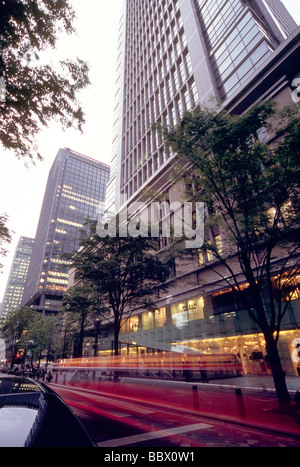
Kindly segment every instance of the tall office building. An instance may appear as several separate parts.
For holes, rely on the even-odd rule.
[[[227,101],[240,87],[271,55],[297,26],[280,0],[131,0],[125,1],[120,21],[115,115],[111,178],[108,186],[107,211],[117,211],[125,200],[133,199],[153,178],[158,176],[170,162],[172,155],[164,152],[160,139],[151,128],[153,122],[162,122],[171,126],[177,123],[184,111],[193,108],[199,103],[206,104]]]
[[[34,239],[26,237],[21,237],[16,248],[5,292],[1,312],[1,318],[5,318],[10,312],[18,309],[21,305],[22,298],[31,257]]]
[[[110,170],[109,166],[68,149],[60,149],[50,171],[39,221],[22,302],[23,305],[30,306],[45,314],[57,313],[60,309],[63,295],[67,289],[69,262],[61,256],[64,254],[77,251],[80,245],[80,231],[84,228],[86,219],[97,220],[99,209],[105,201],[106,185],[109,178]]]
[[[152,123],[162,122],[171,126],[177,123],[183,112],[199,105],[215,106],[218,102],[227,112],[241,114],[261,100],[274,99],[282,106],[295,100],[294,80],[299,74],[300,31],[280,0],[128,0],[124,4],[120,22],[113,150],[113,169],[106,206],[107,211],[119,211],[124,204],[134,208],[136,201],[145,201],[145,192],[160,194],[159,199],[170,203],[181,202],[184,194],[173,181],[174,155],[166,153],[158,136],[152,129]],[[152,311],[141,309],[132,311],[129,319],[123,321],[120,336],[120,342],[124,352],[141,351],[187,349],[208,353],[231,353],[241,355],[244,373],[260,372],[259,360],[266,352],[264,339],[259,328],[235,298],[220,270],[213,275],[214,264],[211,255],[204,254],[191,263],[176,261],[168,291],[156,298],[156,309]],[[292,355],[299,341],[300,297],[297,288],[284,321],[279,346],[286,374],[296,374],[296,365]],[[220,230],[207,227],[207,234],[213,244],[222,248],[223,234]],[[113,330],[108,326],[107,337],[102,342],[102,349],[108,352],[114,339]],[[300,282],[299,275],[294,281]],[[166,243],[160,242],[163,249]]]

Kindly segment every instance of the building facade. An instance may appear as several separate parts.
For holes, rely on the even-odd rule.
[[[206,105],[224,102],[260,67],[297,27],[280,0],[179,0],[136,0],[125,2],[120,20],[119,47],[112,166],[112,176],[109,183],[107,211],[118,210],[122,204],[130,200],[146,187],[158,173],[162,173],[173,156],[164,152],[159,136],[151,129],[154,123],[163,123],[171,126],[177,123],[185,110],[190,110],[200,103]]]
[[[80,231],[86,228],[85,224],[87,220],[97,220],[99,210],[103,209],[106,191],[106,185],[109,178],[110,170],[109,166],[67,148],[59,150],[51,169],[49,175],[33,248],[32,255],[22,301],[23,306],[30,306],[46,315],[59,312],[63,294],[67,290],[69,262],[61,255],[78,251],[80,244]]]
[[[107,210],[113,207],[116,212],[143,199],[143,193],[159,192],[170,204],[180,200],[180,194],[170,176],[174,170],[173,154],[166,154],[158,135],[152,129],[153,123],[163,123],[171,126],[177,123],[185,110],[193,109],[198,105],[219,105],[232,113],[243,113],[258,101],[269,98],[276,99],[280,105],[292,102],[294,89],[293,80],[299,73],[300,31],[280,0],[135,0],[125,2],[120,25],[123,29],[120,35],[118,78],[118,116],[115,120],[115,142],[114,157],[116,172],[110,183],[111,201],[114,193],[116,202],[107,204]],[[209,275],[209,257],[177,271],[176,284],[168,293],[158,299],[156,312],[142,311],[123,323],[120,339],[124,352],[149,351],[164,351],[187,349],[205,352],[230,352],[239,356],[245,373],[268,372],[264,339],[257,326],[224,285]],[[286,374],[297,374],[295,353],[300,340],[300,295],[296,292],[283,322],[279,348]],[[112,331],[106,328],[100,346],[103,352],[111,350]]]
[[[5,292],[1,312],[1,319],[5,319],[8,313],[17,309],[21,306],[22,298],[27,276],[29,266],[33,247],[34,239],[26,237],[21,237],[16,248]]]

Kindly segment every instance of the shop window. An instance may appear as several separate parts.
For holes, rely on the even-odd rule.
[[[176,303],[171,306],[172,322],[177,328],[181,328],[187,326],[188,322],[204,318],[204,301],[203,297],[197,297],[178,303]]]
[[[188,322],[188,312],[185,303],[182,303],[178,304],[172,305],[171,309],[172,317],[172,324],[173,324],[179,329],[183,328],[183,327],[187,326]]]
[[[214,311],[214,315],[218,315],[230,312],[235,311],[235,306],[233,298],[233,293],[231,292],[226,292],[215,295],[212,296],[212,302]]]
[[[166,314],[166,308],[164,307],[162,308],[154,311],[154,323],[156,328],[159,327],[165,326],[167,321]]]
[[[286,278],[282,278],[279,285],[277,281],[276,287],[278,291],[279,289],[280,291],[280,295],[282,303],[283,302],[296,300],[300,299],[300,275],[296,275],[292,278],[290,274]]]
[[[241,286],[243,285],[239,286],[244,290],[236,291],[228,290],[212,295],[212,302],[215,316],[217,315],[239,311],[247,309],[247,304],[252,307],[253,307],[252,301],[248,291],[248,285]]]
[[[138,331],[139,321],[138,317],[134,317],[129,319],[129,326],[130,332],[136,332]]]
[[[166,309],[164,306],[163,308],[155,310],[154,312],[150,311],[148,312],[144,312],[142,315],[142,324],[143,330],[151,329],[165,326],[167,323]]]
[[[142,326],[143,330],[152,329],[154,328],[154,316],[153,312],[149,311],[150,312],[144,312],[142,315]]]
[[[131,318],[122,320],[121,325],[120,333],[123,334],[138,332],[139,328],[139,320],[138,316],[136,316]]]
[[[203,297],[201,297],[197,299],[192,299],[188,301],[188,303],[189,321],[192,321],[205,318],[204,317],[204,301]]]

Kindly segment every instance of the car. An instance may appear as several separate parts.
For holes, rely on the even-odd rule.
[[[30,378],[6,375],[0,375],[0,447],[98,447],[91,438],[75,415],[63,400],[50,388],[45,384]]]

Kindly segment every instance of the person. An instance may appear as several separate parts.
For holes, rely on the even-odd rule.
[[[201,379],[203,383],[207,383],[209,382],[206,370],[200,370]]]
[[[183,372],[183,376],[186,382],[190,382],[192,380],[193,372],[188,368],[188,364],[187,362],[183,362],[184,367]]]
[[[46,378],[49,383],[51,383],[51,382],[53,378],[51,371],[50,370]]]

